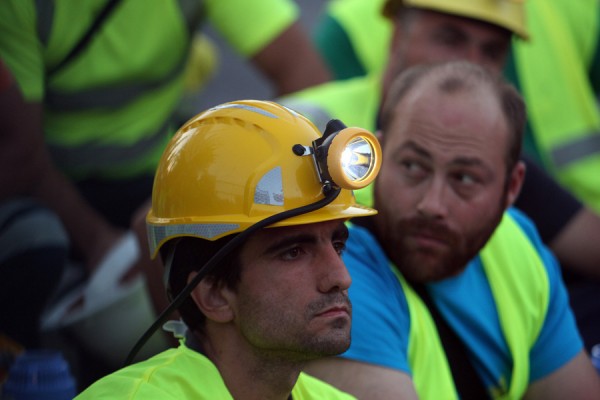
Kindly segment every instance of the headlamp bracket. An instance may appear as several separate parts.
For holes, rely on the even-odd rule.
[[[297,144],[292,147],[292,151],[299,156],[304,156],[311,155],[316,169],[319,180],[323,185],[323,191],[326,192],[339,187],[332,179],[327,169],[327,154],[331,143],[336,134],[347,127],[340,120],[332,119],[327,124],[322,136],[312,142],[312,146],[306,146],[299,144]]]

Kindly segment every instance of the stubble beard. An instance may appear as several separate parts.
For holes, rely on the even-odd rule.
[[[347,306],[351,316],[351,305],[346,293],[330,293],[318,301],[311,303],[304,314],[303,321],[294,320],[293,316],[285,312],[274,315],[268,323],[251,323],[252,320],[259,322],[260,318],[249,320],[243,333],[247,340],[261,357],[300,362],[341,354],[350,347],[350,321],[346,318],[333,319],[325,328],[317,332],[310,332],[311,323],[317,313],[321,312],[331,304],[343,304]]]
[[[419,283],[436,282],[459,274],[466,268],[468,264],[484,246],[495,230],[501,219],[504,211],[504,207],[499,207],[496,211],[481,228],[465,237],[450,229],[445,225],[434,222],[421,217],[415,217],[401,220],[393,226],[392,231],[387,233],[388,238],[383,242],[387,243],[384,247],[389,257],[406,279],[410,282]],[[420,232],[427,232],[433,234],[438,239],[444,242],[446,246],[425,249],[418,246],[411,236]]]

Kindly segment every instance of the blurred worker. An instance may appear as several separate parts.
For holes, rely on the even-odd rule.
[[[9,71],[0,58],[0,127],[3,137],[9,140],[22,141],[24,146],[31,146],[32,158],[20,158],[9,148],[0,146],[0,157],[6,165],[12,165],[11,170],[0,175],[0,218],[1,234],[0,239],[4,244],[0,253],[0,337],[6,337],[25,348],[35,348],[41,346],[40,317],[50,297],[58,284],[68,256],[68,239],[58,218],[48,210],[31,200],[11,199],[9,195],[10,191],[20,187],[22,182],[16,178],[15,167],[24,164],[42,163],[46,155],[43,150],[43,146],[36,147],[34,143],[29,143],[26,136],[19,136],[20,130],[29,123],[29,116],[23,112],[24,102],[20,91]],[[23,246],[30,241],[34,242],[34,247]],[[13,218],[18,214],[22,218]]]
[[[67,231],[71,265],[76,266],[69,275],[77,283],[85,284],[114,248],[122,243],[133,215],[150,197],[154,171],[165,146],[175,129],[172,119],[184,91],[185,69],[188,63],[192,39],[203,21],[212,22],[237,51],[252,61],[273,83],[275,93],[284,93],[326,80],[330,76],[299,23],[297,6],[291,1],[191,0],[97,0],[81,2],[58,0],[41,2],[30,0],[8,0],[0,2],[0,56],[12,73],[25,101],[12,104],[10,110],[23,116],[21,123],[12,126],[13,131],[0,137],[0,147],[9,155],[0,159],[3,184],[0,208],[4,219],[15,222],[36,213],[49,212],[60,224],[34,224],[29,218],[29,232],[19,237],[4,223],[0,229],[0,247],[6,248],[18,242],[22,252],[36,253],[38,245],[32,232],[44,231],[47,237],[62,238]],[[31,257],[30,268],[41,270],[47,267],[45,260]],[[89,361],[85,367],[97,365]],[[29,210],[39,206],[41,211]]]
[[[14,188],[14,194],[38,198],[57,213],[70,234],[74,247],[90,270],[116,240],[120,228],[128,227],[132,213],[149,197],[154,168],[173,128],[168,124],[183,91],[183,72],[192,36],[204,14],[240,52],[252,59],[275,83],[277,93],[286,93],[327,79],[327,74],[309,45],[297,20],[298,11],[294,4],[285,0],[274,2],[208,1],[203,5],[196,1],[100,1],[78,4],[59,0],[42,4],[31,1],[4,1],[0,6],[0,53],[22,90],[31,126],[19,128],[33,141],[43,139],[52,158],[40,170],[37,163],[23,164],[23,168],[11,172],[22,183]],[[2,146],[29,158],[29,147],[20,147],[21,142],[4,141]],[[281,57],[281,47],[295,47],[290,57]]]
[[[560,0],[549,2],[542,0],[526,0],[525,4],[528,30],[532,41],[513,41],[512,52],[505,69],[506,75],[524,95],[529,110],[524,150],[534,161],[544,168],[579,199],[600,213],[600,115],[596,101],[600,88],[600,54],[597,43],[600,37],[600,4],[595,0],[574,1]],[[386,0],[365,1],[359,0],[334,0],[328,2],[326,10],[315,30],[315,41],[337,80],[383,70],[394,29],[381,11]],[[443,1],[425,1],[404,1],[408,6],[427,4],[433,9],[447,10]]]

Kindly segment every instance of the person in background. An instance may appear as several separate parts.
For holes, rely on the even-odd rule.
[[[600,4],[594,0],[574,2],[566,0],[547,2],[543,0],[526,0],[525,5],[528,31],[532,41],[514,41],[504,71],[507,78],[522,92],[529,110],[524,145],[525,153],[579,199],[597,213],[600,212],[600,113],[597,106],[597,100],[600,89],[600,52],[597,47],[600,36]],[[314,31],[314,42],[337,80],[379,71],[385,67],[388,49],[393,35],[393,27],[381,11],[386,1],[332,0],[328,4]],[[425,5],[431,9],[446,10],[448,6],[443,0],[403,0],[404,5]]]
[[[324,84],[283,97],[281,101],[307,115],[318,125],[335,116],[350,124],[373,130],[379,129],[378,118],[382,102],[392,79],[409,66],[447,60],[464,59],[484,66],[498,75],[503,72],[511,45],[511,31],[514,36],[513,42],[523,43],[529,36],[524,6],[526,2],[455,1],[451,3],[432,0],[386,0],[380,10],[371,9],[376,2],[355,2],[351,0],[342,0],[331,5],[335,17],[344,24],[360,59],[383,59],[383,67],[373,68],[368,75]],[[587,349],[600,341],[600,300],[597,295],[600,277],[600,249],[595,240],[600,234],[600,215],[584,205],[537,166],[532,158],[524,156],[528,171],[522,191],[515,205],[533,219],[544,241],[556,254],[563,267],[570,295],[570,301]],[[371,51],[385,52],[384,56],[370,58],[366,48],[358,38],[362,28],[377,20],[374,16],[385,21],[385,28],[391,30],[393,38],[376,45],[381,34],[376,22],[369,31]],[[359,25],[352,23],[357,15],[364,15]],[[362,200],[359,192],[359,201],[370,204],[368,198]]]
[[[36,170],[37,164],[24,164],[22,183],[14,189],[14,196],[39,198],[57,213],[68,231],[75,250],[90,272],[129,223],[134,211],[149,197],[154,169],[173,128],[169,122],[183,89],[183,72],[192,37],[203,17],[214,23],[236,49],[254,62],[274,82],[275,94],[287,93],[328,79],[329,75],[298,22],[298,10],[294,3],[286,0],[248,4],[238,1],[178,2],[116,1],[112,0],[74,6],[70,2],[57,1],[42,5],[32,1],[4,1],[0,7],[0,53],[22,91],[31,124],[24,133],[34,140],[42,138],[52,159],[43,169]],[[3,147],[12,148],[14,153],[27,156],[28,147],[20,147],[20,142],[3,142]],[[282,48],[294,47],[290,57],[280,57]],[[236,20],[244,20],[246,28],[242,33]],[[66,178],[54,178],[58,173]]]
[[[374,203],[379,212],[375,217],[353,221],[344,259],[354,282],[350,294],[354,312],[351,348],[339,358],[312,361],[305,370],[362,399],[411,398],[434,399],[442,398],[591,399],[600,396],[600,380],[583,346],[568,301],[557,261],[541,241],[533,224],[524,214],[511,207],[519,193],[526,169],[519,157],[525,116],[524,102],[514,88],[488,73],[485,69],[464,60],[409,68],[392,85],[381,114],[382,169],[374,185]]]
[[[34,157],[21,159],[8,147],[0,147],[0,157],[5,168],[11,168],[0,175],[0,203],[5,204],[0,210],[0,224],[2,228],[2,241],[6,244],[0,253],[0,309],[0,335],[24,348],[36,348],[41,347],[40,316],[50,297],[57,286],[68,257],[68,239],[57,216],[33,201],[23,202],[15,202],[10,199],[10,192],[25,183],[13,172],[23,164],[43,164],[48,157],[42,146],[35,147],[35,143],[28,143],[27,136],[18,136],[19,131],[30,124],[29,116],[24,112],[25,104],[20,91],[6,66],[0,58],[0,108],[3,110],[0,117],[1,135],[6,140],[23,141],[23,146],[31,146],[30,151]],[[48,235],[46,230],[34,229],[35,226],[47,226],[56,234]],[[31,240],[36,246],[25,250],[23,244]],[[13,240],[7,241],[5,236],[10,236]],[[12,218],[16,214],[22,218]]]
[[[18,242],[22,254],[30,253],[28,271],[49,271],[48,260],[34,256],[38,251],[37,235],[67,241],[70,282],[61,282],[59,297],[75,285],[86,285],[111,252],[122,244],[131,226],[131,218],[147,205],[158,160],[175,128],[172,120],[184,91],[185,72],[195,35],[203,21],[211,22],[232,45],[271,80],[274,94],[282,94],[327,80],[329,73],[299,22],[299,9],[292,0],[262,1],[219,0],[197,1],[98,0],[74,3],[67,0],[40,2],[29,0],[9,0],[0,2],[0,57],[12,74],[23,98],[3,108],[24,117],[0,138],[0,147],[7,157],[1,157],[2,195],[0,210],[3,220],[13,222],[0,227],[0,246],[6,249]],[[15,312],[21,312],[26,303],[13,301]],[[139,276],[139,269],[134,267],[124,280]],[[29,216],[50,215],[39,223]],[[25,227],[19,232],[10,229],[14,224]],[[85,362],[86,367],[102,363]],[[26,272],[10,268],[16,273]]]
[[[351,191],[346,189],[327,190],[319,178],[313,159],[292,150],[297,147],[309,146],[321,136],[315,126],[297,113],[272,102],[248,100],[222,104],[197,115],[181,128],[167,147],[156,172],[151,209],[147,217],[151,257],[160,253],[166,269],[166,286],[172,297],[187,296],[178,309],[185,324],[178,348],[165,351],[145,361],[128,366],[101,379],[79,395],[77,399],[346,399],[353,398],[301,372],[309,360],[342,353],[350,345],[351,307],[347,294],[351,279],[341,259],[348,233],[345,223],[348,218],[375,214],[375,210],[356,205]]]

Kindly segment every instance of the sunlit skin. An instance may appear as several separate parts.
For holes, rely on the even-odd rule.
[[[350,343],[351,308],[347,293],[351,279],[340,257],[348,234],[346,228],[340,220],[308,225],[263,230],[249,240],[242,251],[243,269],[241,283],[235,296],[236,321],[244,338],[258,351],[298,359],[305,359],[338,354],[346,350]]]
[[[506,152],[497,149],[506,149],[509,133],[507,124],[496,97],[488,87],[482,85],[455,93],[442,93],[427,82],[417,85],[398,105],[389,129],[383,133],[383,164],[375,187],[375,206],[380,212],[375,216],[378,235],[392,260],[410,281],[419,282],[436,281],[460,273],[491,235],[509,202],[506,183]]]
[[[505,29],[488,23],[471,19],[427,10],[419,10],[413,9],[407,21],[394,20],[394,32],[391,53],[384,81],[384,88],[388,86],[393,80],[397,76],[407,68],[417,65],[457,60],[464,60],[483,66],[492,73],[499,76],[502,72],[511,41],[511,33]]]
[[[217,284],[209,278],[203,279],[191,294],[198,308],[206,315],[205,334],[199,336],[203,352],[217,367],[234,398],[261,399],[287,398],[307,360],[343,353],[350,344],[351,309],[348,294],[351,278],[341,258],[349,232],[341,219],[331,221],[295,226],[263,229],[253,234],[240,249],[241,277],[235,289]]]
[[[350,343],[351,306],[347,297],[351,279],[341,257],[348,234],[347,228],[341,219],[326,222],[286,227],[264,229],[252,235],[242,247],[240,258],[242,265],[241,279],[236,288],[218,288],[220,301],[219,306],[226,305],[226,313],[212,315],[209,310],[207,331],[217,322],[217,326],[235,326],[237,339],[242,348],[248,349],[259,358],[299,361],[340,353],[346,350]],[[203,287],[214,285],[203,281],[195,291],[197,300]],[[206,343],[209,353],[212,343]]]

